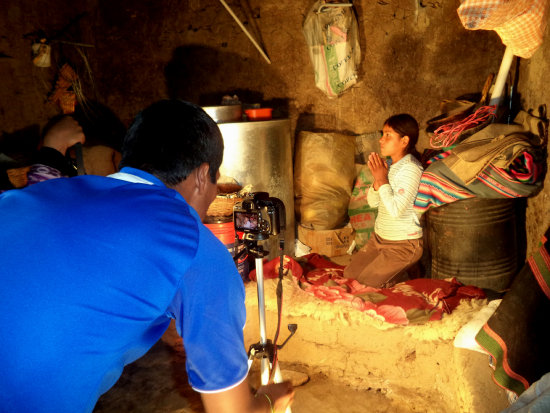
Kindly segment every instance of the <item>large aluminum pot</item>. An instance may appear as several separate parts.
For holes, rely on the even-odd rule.
[[[203,110],[217,123],[234,122],[238,122],[242,120],[242,107],[239,103],[239,105],[231,105],[213,106],[203,107]]]
[[[286,228],[284,233],[285,245],[284,252],[291,256],[294,250],[295,234],[293,175],[292,151],[290,133],[290,122],[287,118],[263,121],[227,123],[219,124],[225,145],[223,162],[220,168],[220,173],[225,176],[234,178],[241,186],[251,185],[253,192],[268,192],[269,196],[279,198],[285,204],[286,218]],[[269,257],[276,257],[278,248],[276,242],[272,242],[269,248],[270,252]]]

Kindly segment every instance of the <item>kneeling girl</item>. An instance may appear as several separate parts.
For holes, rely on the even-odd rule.
[[[422,228],[418,217],[412,208],[417,194],[423,169],[415,147],[418,140],[419,127],[417,121],[409,114],[397,114],[386,120],[383,127],[383,134],[380,140],[380,151],[382,156],[391,158],[389,165],[378,153],[370,153],[368,161],[368,166],[373,175],[374,181],[366,196],[370,207],[378,207],[378,212],[373,232],[366,245],[353,256],[351,261],[344,271],[344,276],[356,279],[366,285],[379,288],[391,286],[397,281],[397,277],[421,258],[423,250]]]

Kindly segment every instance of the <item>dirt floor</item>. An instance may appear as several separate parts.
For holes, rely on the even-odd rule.
[[[188,384],[185,369],[185,357],[179,341],[175,337],[175,329],[171,327],[160,341],[142,358],[126,368],[120,380],[110,391],[101,397],[93,413],[204,413],[199,394],[193,391]],[[469,409],[463,410],[455,406],[442,410],[430,394],[420,394],[411,389],[400,389],[397,393],[389,394],[387,389],[379,388],[367,388],[359,389],[330,378],[303,365],[282,363],[281,371],[284,378],[297,383],[295,400],[292,409],[292,413],[410,413],[414,412],[435,413],[452,411],[478,413],[478,411]],[[501,393],[496,404],[490,396],[483,411],[498,412],[507,406],[505,396]],[[481,377],[487,374],[486,366],[469,366],[474,374]],[[255,384],[258,376],[254,366],[250,379]],[[301,384],[305,376],[308,380]],[[495,385],[495,392],[500,392]]]
[[[418,326],[395,326],[376,320],[359,312],[342,311],[334,308],[333,304],[306,296],[286,283],[284,295],[286,306],[284,322],[297,323],[299,327],[297,332],[279,354],[282,376],[296,384],[296,395],[292,413],[332,413],[377,412],[406,413],[414,412],[435,413],[497,413],[508,406],[507,394],[492,382],[488,356],[474,351],[455,348],[452,344],[458,330],[486,305],[486,301],[466,303],[441,320]],[[94,413],[158,412],[175,413],[198,413],[204,411],[199,396],[188,386],[185,368],[185,356],[179,336],[172,324],[162,338],[145,356],[127,367],[117,384],[99,400]],[[245,342],[247,346],[259,340],[257,306],[256,283],[247,283],[247,325],[245,329]],[[275,324],[276,301],[274,294],[275,280],[266,280],[265,286],[267,327],[269,332]],[[259,382],[259,363],[255,362],[251,368],[250,381],[255,388]],[[285,329],[280,335],[284,340],[288,334]]]
[[[119,382],[99,400],[94,413],[157,412],[174,413],[197,413],[204,412],[199,395],[192,390],[188,384],[185,372],[185,357],[179,341],[175,337],[175,331],[172,326],[160,341],[142,358],[126,368]],[[353,413],[366,412],[377,413],[390,412],[395,413],[428,412],[427,407],[419,404],[413,409],[389,398],[382,389],[374,388],[359,390],[337,382],[319,373],[312,372],[307,366],[282,364],[281,372],[284,378],[299,384],[296,388],[296,396],[292,409],[292,413]],[[253,382],[257,376],[253,370],[250,378]],[[308,382],[299,385],[305,376]],[[413,398],[419,398],[417,394]]]

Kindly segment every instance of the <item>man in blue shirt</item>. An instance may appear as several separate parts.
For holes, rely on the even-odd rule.
[[[117,381],[125,365],[142,356],[161,337],[173,318],[186,349],[188,381],[201,395],[207,412],[283,412],[292,400],[293,392],[288,383],[263,386],[254,398],[247,382],[248,365],[242,331],[245,321],[244,288],[231,256],[225,247],[201,222],[216,194],[216,185],[223,154],[223,141],[216,123],[198,106],[178,100],[165,100],[152,104],[137,116],[125,139],[120,172],[107,177],[87,176],[54,179],[20,190],[11,190],[0,195],[2,262],[0,296],[0,412],[91,412],[98,398]]]

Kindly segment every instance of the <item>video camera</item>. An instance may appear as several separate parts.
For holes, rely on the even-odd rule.
[[[250,194],[244,199],[234,206],[233,213],[234,226],[236,231],[244,233],[243,240],[256,241],[266,240],[272,235],[276,235],[285,229],[286,219],[284,203],[280,199],[273,197],[269,197],[268,192],[256,192]]]

